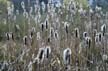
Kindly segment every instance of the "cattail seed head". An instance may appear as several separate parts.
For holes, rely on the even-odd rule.
[[[103,34],[99,33],[99,40],[101,43],[102,39],[102,35]]]
[[[30,29],[30,37],[32,38],[35,32],[35,27],[32,27],[31,31]]]
[[[27,36],[24,36],[23,39],[24,45],[27,45]]]
[[[54,30],[52,26],[50,29],[50,37],[53,37],[54,33]]]
[[[86,43],[90,49],[91,46],[91,38],[90,37],[86,37]]]
[[[39,48],[39,51],[37,57],[41,63],[42,61],[43,63],[45,52],[45,48]]]
[[[69,30],[68,32],[69,25],[66,21],[64,24],[64,25],[66,33],[68,34]]]
[[[46,19],[46,24],[45,25],[47,30],[48,28],[48,21]]]
[[[30,34],[31,39],[34,33],[31,31]]]
[[[44,30],[44,24],[42,22],[41,27],[43,33]]]
[[[63,58],[64,64],[69,65],[70,65],[71,55],[71,50],[72,49],[68,48],[64,50],[63,53]]]
[[[102,40],[102,33],[97,33],[95,37],[95,42],[101,42]]]
[[[83,38],[86,38],[88,36],[87,32],[84,32],[83,34]]]
[[[48,38],[48,42],[49,44],[51,40],[49,36]]]
[[[51,47],[50,46],[46,46],[45,51],[45,57],[48,59],[51,52]]]
[[[79,29],[77,28],[75,28],[75,37],[78,38],[79,38]]]
[[[103,34],[104,37],[106,30],[106,24],[103,24],[101,27],[101,31]]]
[[[6,33],[7,40],[12,40],[10,39],[14,40],[14,36],[12,32],[8,33]]]

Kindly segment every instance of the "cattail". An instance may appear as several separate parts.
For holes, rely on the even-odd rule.
[[[71,57],[71,50],[72,49],[68,48],[64,50],[63,54],[63,58],[64,64],[69,65],[70,65],[71,61],[70,63]]]
[[[66,32],[68,35],[68,26],[66,24]]]
[[[34,34],[32,30],[30,33],[30,37],[32,38],[33,34]]]
[[[37,57],[39,60],[39,62],[43,62],[44,57],[45,53],[45,49],[43,48],[39,48],[39,51]]]
[[[48,21],[46,19],[45,24],[46,29],[48,29]]]
[[[42,22],[41,27],[43,33],[44,30],[44,24]]]
[[[97,33],[95,37],[95,42],[101,42],[102,40],[102,33]]]
[[[35,31],[35,27],[32,27],[31,31],[30,32],[30,36],[32,37],[34,35]]]
[[[83,38],[86,38],[88,34],[86,33],[88,32],[84,32],[83,34]]]
[[[47,42],[48,40],[48,42],[49,44],[51,40],[49,36]]]
[[[27,45],[27,36],[24,36],[23,41],[24,41],[24,45]]]
[[[91,46],[91,38],[90,37],[86,37],[86,43],[90,49]]]
[[[12,32],[8,33],[6,33],[7,40],[12,40],[10,39],[14,40],[14,36]]]
[[[9,63],[8,65],[7,61],[4,61],[1,67],[0,68],[1,71],[7,71],[8,69]]]
[[[53,37],[54,33],[54,30],[52,26],[50,29],[50,37]]]
[[[77,28],[75,28],[75,37],[78,38],[79,38],[79,29]]]
[[[68,25],[66,21],[64,24],[64,25],[66,33],[68,34],[69,30],[68,32],[69,25],[69,23]]]
[[[48,59],[51,52],[51,50],[50,46],[46,46],[45,51],[45,57]]]
[[[99,40],[101,43],[102,39],[102,35],[103,34],[99,33]]]
[[[101,27],[101,31],[103,34],[104,37],[106,30],[106,24],[103,24]]]

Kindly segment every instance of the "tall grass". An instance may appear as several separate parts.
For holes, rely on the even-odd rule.
[[[64,7],[64,6],[56,8],[52,6],[48,7],[48,12],[42,14],[41,15],[39,10],[35,11],[35,15],[31,13],[27,13],[25,16],[23,13],[18,14],[18,15],[13,13],[13,10],[11,10],[11,14],[6,13],[6,17],[0,17],[2,18],[0,22],[0,35],[1,39],[0,44],[0,60],[1,68],[0,66],[1,71],[14,71],[12,70],[21,71],[107,71],[108,55],[107,51],[108,47],[108,42],[107,44],[108,39],[108,35],[107,26],[108,26],[107,22],[105,22],[108,18],[107,19],[108,15],[102,13],[102,11],[97,9],[97,11],[91,12],[89,8],[87,9],[83,8],[80,4],[73,1],[75,3],[75,7],[74,5],[70,3]],[[101,31],[101,27],[104,23],[106,26],[105,31]],[[104,32],[104,35],[99,36],[98,34]],[[85,37],[83,34],[85,31],[87,34]],[[6,33],[10,34],[8,35],[10,36],[6,36]],[[35,8],[39,8],[41,7],[37,7]]]

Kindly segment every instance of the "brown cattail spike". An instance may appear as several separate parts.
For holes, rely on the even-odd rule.
[[[24,45],[27,45],[27,36],[24,36],[23,41],[24,41]]]
[[[44,53],[44,50],[41,50],[40,52],[39,59],[41,60]]]
[[[44,24],[42,22],[41,27],[43,33],[44,30]]]
[[[48,29],[48,23],[46,19],[46,29]]]
[[[66,24],[66,32],[68,35],[68,26]]]
[[[38,62],[43,62],[44,57],[45,53],[45,48],[43,47],[44,48],[39,48],[39,53],[38,51],[37,59],[40,61]]]
[[[51,26],[50,31],[50,36],[53,37],[54,31],[54,30]]]
[[[79,29],[77,28],[75,28],[75,37],[78,38],[79,38]]]
[[[50,46],[46,46],[45,51],[45,57],[48,59],[51,52],[51,50]]]
[[[103,33],[103,37],[105,35],[106,31],[106,24],[103,24],[101,27],[101,32]]]
[[[67,35],[69,32],[68,27],[69,29],[69,25],[66,21],[64,24],[64,25],[66,33]]]
[[[50,36],[48,39],[48,43],[50,43]]]
[[[102,36],[100,32],[99,35],[99,40],[101,43]]]
[[[91,46],[91,38],[90,37],[86,37],[86,43],[90,49]]]
[[[33,32],[31,30],[30,36],[31,34],[31,38],[33,36]]]

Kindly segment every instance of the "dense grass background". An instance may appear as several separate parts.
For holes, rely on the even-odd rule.
[[[92,26],[88,26],[90,22],[93,23],[92,25],[94,26],[94,23],[92,22],[96,21],[96,25],[95,26],[99,28],[104,23],[102,23],[99,25],[97,25],[99,21],[99,17],[97,20],[97,16],[93,15],[92,21],[90,18],[92,17],[89,15],[85,16],[81,16],[77,10],[76,13],[77,14],[70,16],[70,12],[67,9],[61,8],[60,11],[64,13],[62,14],[57,13],[57,16],[60,20],[56,26],[57,27],[59,26],[57,25],[61,25],[60,28],[57,29],[59,33],[60,37],[59,40],[54,40],[56,39],[52,38],[53,41],[51,43],[47,43],[48,34],[49,34],[50,27],[47,28],[49,29],[45,29],[44,32],[41,33],[43,38],[38,41],[36,40],[36,33],[34,35],[35,37],[32,38],[35,38],[31,40],[34,42],[30,43],[29,42],[30,46],[29,45],[26,47],[30,47],[32,51],[30,53],[29,51],[30,55],[34,52],[35,56],[37,54],[39,47],[39,43],[41,48],[42,44],[43,46],[42,42],[44,42],[46,47],[46,45],[51,45],[51,47],[55,50],[57,50],[52,52],[54,56],[50,59],[52,59],[56,60],[55,67],[59,65],[58,69],[61,69],[59,68],[60,66],[62,70],[63,68],[63,64],[62,55],[63,57],[62,53],[65,48],[70,47],[72,50],[72,64],[74,69],[76,65],[75,66],[76,60],[76,55],[78,58],[80,62],[80,59],[82,63],[78,63],[82,66],[79,67],[87,67],[82,64],[85,64],[86,66],[86,60],[83,60],[83,57],[80,57],[84,54],[86,58],[88,58],[85,54],[87,53],[83,52],[82,53],[82,54],[75,52],[77,50],[75,49],[79,47],[80,43],[82,40],[82,33],[88,29],[87,31],[90,37],[92,38],[93,33],[92,35],[93,30],[90,27]],[[34,17],[33,16],[31,17],[30,15],[29,19],[27,19],[21,14],[17,15],[16,19],[14,22],[14,17],[13,15],[11,19],[7,19],[7,7],[10,3],[9,1],[8,4],[6,0],[1,0],[0,3],[1,3],[0,6],[0,41],[1,39],[0,46],[0,50],[1,54],[0,57],[0,61],[3,61],[3,59],[8,61],[9,60],[13,60],[17,58],[17,56],[21,54],[21,49],[23,50],[24,45],[23,42],[23,38],[26,34],[28,36],[30,35],[29,30],[33,27],[37,28],[36,29],[36,32],[39,32],[37,31],[41,32],[40,24],[44,21],[46,17],[46,13],[43,15],[41,17],[38,23],[34,21]],[[16,49],[11,50],[10,49],[7,53],[5,50],[6,44],[8,45],[8,41],[6,41],[6,32],[13,32],[15,36],[15,41],[10,42],[12,41],[10,39],[9,43],[10,43],[9,45],[14,45],[12,46]],[[99,48],[99,51],[97,50],[98,46],[95,48],[93,47],[96,47],[92,45],[91,48],[88,53],[90,52],[94,55],[93,57],[94,59],[92,60],[95,60],[95,57],[98,61],[102,60],[98,53],[100,50]],[[69,32],[68,36],[65,32],[64,25],[65,24],[61,22],[65,22],[65,21],[69,23],[70,24],[69,28]],[[79,28],[80,32],[81,38],[75,38],[74,33],[75,33],[75,29],[76,27]],[[75,0],[78,2],[82,4],[85,9],[87,8],[87,1],[85,0]],[[19,62],[15,64],[13,64],[13,66],[16,66],[17,69],[17,65],[20,66],[20,64],[23,64],[24,61],[21,62],[19,59]],[[14,27],[19,24],[20,30],[18,30]],[[12,58],[6,58],[8,57],[8,53],[12,53],[13,56],[9,56]],[[64,0],[65,4],[68,4],[70,0]],[[96,65],[95,64],[97,63],[94,63],[92,67],[92,69],[95,69]],[[31,57],[28,56],[28,57],[24,59],[27,60],[31,59]],[[52,22],[54,18],[51,21],[49,17],[49,24],[50,22],[52,26]],[[4,50],[7,54],[6,56],[3,54]],[[60,50],[55,49],[57,48],[55,47],[60,47]],[[104,21],[101,16],[100,20]],[[33,49],[36,48],[36,51]],[[21,66],[24,66],[28,64],[26,64],[24,65]],[[15,44],[15,45],[12,44],[16,43]],[[81,47],[83,47],[82,44]],[[98,58],[99,56],[100,60]],[[44,67],[42,66],[41,66],[42,68]],[[99,66],[99,67],[103,68],[100,66]],[[55,28],[55,25],[53,25],[54,26]],[[93,42],[91,43],[92,44],[93,44]],[[9,47],[12,48],[11,46]],[[92,40],[94,41],[94,39]],[[14,51],[16,50],[16,52]],[[4,59],[3,57],[4,55]],[[82,71],[84,71],[83,69]],[[85,71],[87,71],[86,69]],[[14,53],[15,52],[15,55]],[[101,66],[101,63],[100,64]],[[46,66],[47,68],[47,65]]]

